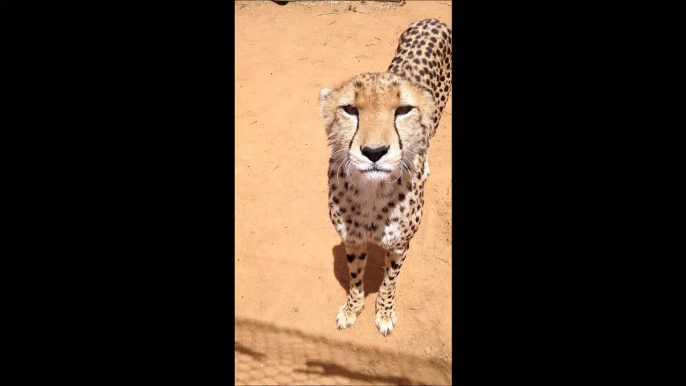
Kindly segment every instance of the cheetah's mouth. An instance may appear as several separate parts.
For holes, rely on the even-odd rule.
[[[362,173],[377,172],[390,173],[390,170],[383,169],[373,166],[373,167],[361,170]]]

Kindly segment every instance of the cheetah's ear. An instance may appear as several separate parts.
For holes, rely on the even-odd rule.
[[[320,92],[319,97],[319,101],[321,102],[330,94],[332,90],[327,88],[323,88]]]
[[[324,109],[326,98],[331,92],[333,90],[331,90],[327,88],[323,88],[320,92],[319,97],[319,110],[321,115],[323,116],[324,114]]]

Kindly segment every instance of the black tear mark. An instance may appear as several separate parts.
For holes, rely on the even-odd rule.
[[[404,149],[403,148],[403,146],[401,138],[397,127],[397,122],[395,118],[394,121],[394,127],[397,134],[398,135],[399,145],[400,150]]]
[[[350,150],[356,134],[358,132],[359,126],[359,119],[360,121],[359,112],[356,119],[356,130],[349,144],[349,149],[347,150]],[[357,91],[355,91],[355,99],[353,100],[357,100]]]

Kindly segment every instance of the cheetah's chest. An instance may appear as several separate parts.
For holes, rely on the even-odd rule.
[[[329,206],[332,223],[345,243],[353,245],[368,242],[373,242],[385,248],[403,244],[409,241],[417,230],[421,219],[421,208],[424,194],[420,192],[423,182],[418,179],[395,182],[391,184],[386,183],[377,187],[361,186],[356,185],[345,177],[338,176],[330,178]]]

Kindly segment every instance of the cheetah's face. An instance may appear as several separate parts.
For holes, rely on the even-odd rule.
[[[397,179],[404,169],[410,167],[416,154],[423,154],[428,144],[428,135],[435,112],[435,103],[430,92],[394,74],[383,73],[359,75],[335,90],[323,89],[320,94],[320,112],[324,118],[329,144],[334,152],[332,158],[339,160],[343,159],[344,170],[354,178],[360,180],[390,180]]]

